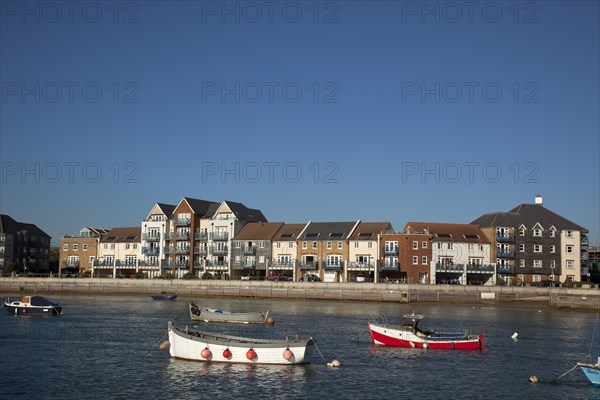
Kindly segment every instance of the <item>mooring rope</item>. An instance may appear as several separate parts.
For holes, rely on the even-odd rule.
[[[317,345],[316,341],[314,341],[315,348],[316,348],[323,361],[323,362],[327,363],[320,350]]]

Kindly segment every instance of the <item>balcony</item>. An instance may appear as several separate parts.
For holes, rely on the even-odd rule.
[[[399,269],[399,263],[395,262],[396,263],[379,263],[379,267],[381,271],[398,271]]]
[[[514,243],[515,239],[515,236],[513,235],[507,234],[503,234],[497,233],[496,236],[496,240],[497,242],[506,243]]]
[[[105,260],[101,261],[96,260],[93,262],[93,266],[95,267],[102,268],[106,268],[110,267],[111,268],[115,265],[114,261],[109,260]]]
[[[207,255],[207,251],[206,247],[202,247],[196,246],[194,248],[194,254],[200,255],[203,256]]]
[[[209,236],[211,240],[222,240],[224,241],[228,240],[228,232],[211,232]]]
[[[156,255],[160,254],[160,248],[156,247],[142,247],[142,254],[147,255]]]
[[[217,255],[224,255],[228,254],[228,247],[226,246],[222,247],[212,247],[211,249],[211,253]]]
[[[348,270],[374,270],[374,264],[370,263],[362,262],[349,262],[348,265]]]
[[[156,268],[160,266],[160,262],[157,260],[153,261],[139,261],[138,266],[141,267],[145,267]]]
[[[162,267],[167,268],[171,268],[184,269],[188,269],[189,267],[189,262],[185,261],[184,262],[180,261],[176,262],[170,261],[165,265]]]
[[[137,265],[137,261],[127,260],[116,260],[115,265],[116,267],[123,268],[135,268]]]
[[[151,241],[159,241],[160,239],[160,234],[158,233],[143,233],[142,236],[142,240]]]
[[[511,258],[509,259],[515,258],[515,251],[513,250],[510,251],[506,250],[497,250],[496,252],[496,256],[499,258]]]
[[[196,232],[194,236],[194,239],[197,240],[206,240],[208,239],[208,235],[207,232]]]
[[[382,251],[384,255],[394,256],[398,255],[398,248],[393,248],[385,247],[387,248],[383,248]]]
[[[242,261],[238,263],[234,263],[233,267],[236,269],[255,269],[256,267],[256,262],[244,261]]]
[[[588,239],[587,235],[581,235],[580,245],[581,247],[585,247],[589,246],[589,237]]]
[[[499,265],[497,267],[497,272],[498,274],[507,275],[515,275],[515,266]]]
[[[189,254],[190,250],[190,248],[188,247],[180,247],[175,249],[175,254]]]
[[[277,262],[271,263],[270,268],[269,266],[270,269],[287,270],[293,270],[294,266],[294,263],[290,261],[291,262]]]
[[[246,246],[242,248],[242,253],[246,255],[252,255],[256,254],[256,247],[254,246]]]
[[[75,262],[63,261],[62,266],[62,268],[79,268],[80,265],[79,261]]]
[[[166,254],[175,254],[176,249],[174,248],[176,247],[165,247],[164,252]]]
[[[496,270],[494,265],[486,264],[485,265],[479,264],[468,264],[466,265],[467,269],[467,273],[492,273]]]
[[[228,268],[228,263],[227,263],[224,261],[216,261],[218,262],[207,261],[206,264],[205,269],[216,270],[227,270]]]
[[[463,273],[464,271],[464,265],[462,264],[447,264],[437,263],[436,266],[436,272],[442,272],[459,273]]]
[[[190,226],[191,223],[191,219],[174,219],[173,221],[172,219],[172,224],[175,226]]]
[[[343,264],[327,263],[326,260],[323,264],[323,268],[326,270],[335,270],[339,271],[343,269]]]
[[[314,270],[318,269],[318,262],[300,262],[299,265],[299,269],[304,270]]]
[[[204,269],[204,265],[201,263],[197,261],[194,261],[193,266],[194,269],[197,270],[202,270]]]
[[[167,234],[167,238],[170,240],[176,240],[189,241],[190,237],[190,234],[188,233],[183,233],[171,232]]]

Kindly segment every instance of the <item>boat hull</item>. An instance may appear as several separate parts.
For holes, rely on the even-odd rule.
[[[410,331],[389,325],[385,326],[372,324],[368,324],[373,344],[396,347],[421,348],[456,350],[484,350],[483,335],[448,338],[443,338],[421,337]]]
[[[207,362],[258,364],[270,364],[279,365],[302,364],[309,362],[315,342],[312,338],[308,339],[288,340],[278,340],[274,341],[236,337],[224,335],[218,335],[192,329],[187,330],[173,327],[170,322],[168,327],[169,349],[171,357],[189,360]],[[250,360],[248,354],[251,349],[255,357]]]
[[[150,296],[155,300],[175,300],[177,297],[176,293],[175,295],[160,295]]]
[[[192,303],[189,303],[190,315],[190,319],[195,321],[214,322],[239,323],[246,324],[266,324],[268,321],[270,311],[260,311],[243,313],[231,312],[199,307]]]
[[[583,372],[590,381],[595,387],[600,387],[600,365],[582,364],[578,364]]]
[[[16,306],[5,303],[4,304],[8,314],[13,315],[61,315],[62,311],[62,307],[58,306]]]

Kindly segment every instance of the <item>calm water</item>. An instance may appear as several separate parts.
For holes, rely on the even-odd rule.
[[[588,354],[596,317],[595,313],[553,310],[543,306],[530,306],[525,308],[452,305],[397,304],[197,298],[193,301],[207,306],[240,311],[271,308],[276,320],[275,327],[239,327],[237,334],[281,336],[288,333],[315,337],[326,361],[341,360],[342,368],[329,369],[316,350],[311,364],[306,366],[263,366],[211,364],[169,359],[168,350],[159,351],[168,319],[189,323],[186,307],[188,299],[180,298],[174,302],[153,301],[148,297],[96,297],[57,295],[47,297],[63,304],[65,315],[58,317],[17,317],[7,315],[4,309],[0,310],[0,399],[136,398],[141,399],[188,398],[208,399],[243,398],[323,398],[394,399],[412,397],[424,399],[512,399],[599,399],[600,390],[593,388],[578,368],[552,385],[550,381],[567,371]],[[370,344],[367,322],[385,314],[391,322],[414,310],[427,316],[422,325],[432,328],[462,328],[485,335],[486,350],[459,352],[377,347]],[[597,331],[591,352],[592,356],[600,355],[600,332]],[[529,375],[537,375],[541,382],[536,385],[528,383]],[[515,342],[510,338],[516,330],[520,338]]]

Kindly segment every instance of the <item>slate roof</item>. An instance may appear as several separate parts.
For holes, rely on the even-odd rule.
[[[141,242],[141,227],[115,227],[110,230],[100,241],[100,243],[139,243]]]
[[[307,225],[306,223],[300,224],[289,224],[285,223],[282,227],[276,234],[272,241],[297,241],[298,237],[302,232],[302,231]]]
[[[285,223],[282,222],[250,222],[244,225],[244,226],[232,240],[272,240]]]
[[[538,222],[544,229],[548,229],[553,226],[559,230],[579,230],[587,233],[587,229],[559,215],[539,204],[522,204],[507,212],[497,212],[485,214],[473,221],[472,224],[476,224],[483,227],[497,226],[502,227],[512,227],[517,228],[523,225],[528,229],[532,229]]]
[[[490,243],[477,224],[456,224],[442,223],[420,222],[408,222],[405,227],[405,233],[414,232],[421,232],[426,231],[433,236],[433,241],[473,243]]]
[[[13,235],[20,231],[25,231],[31,236],[44,236],[49,238],[51,237],[34,224],[18,222],[8,215],[0,214],[0,233],[13,234]]]
[[[224,201],[232,212],[233,212],[237,219],[244,221],[251,222],[267,222],[267,220],[261,211],[257,209],[252,209],[245,206],[244,204],[236,202],[226,200]]]
[[[349,240],[377,240],[377,235],[384,231],[394,230],[390,222],[360,222],[352,234]]]
[[[349,238],[358,222],[357,220],[353,222],[311,222],[298,239],[299,240],[313,241],[317,240],[326,241],[345,240]]]

